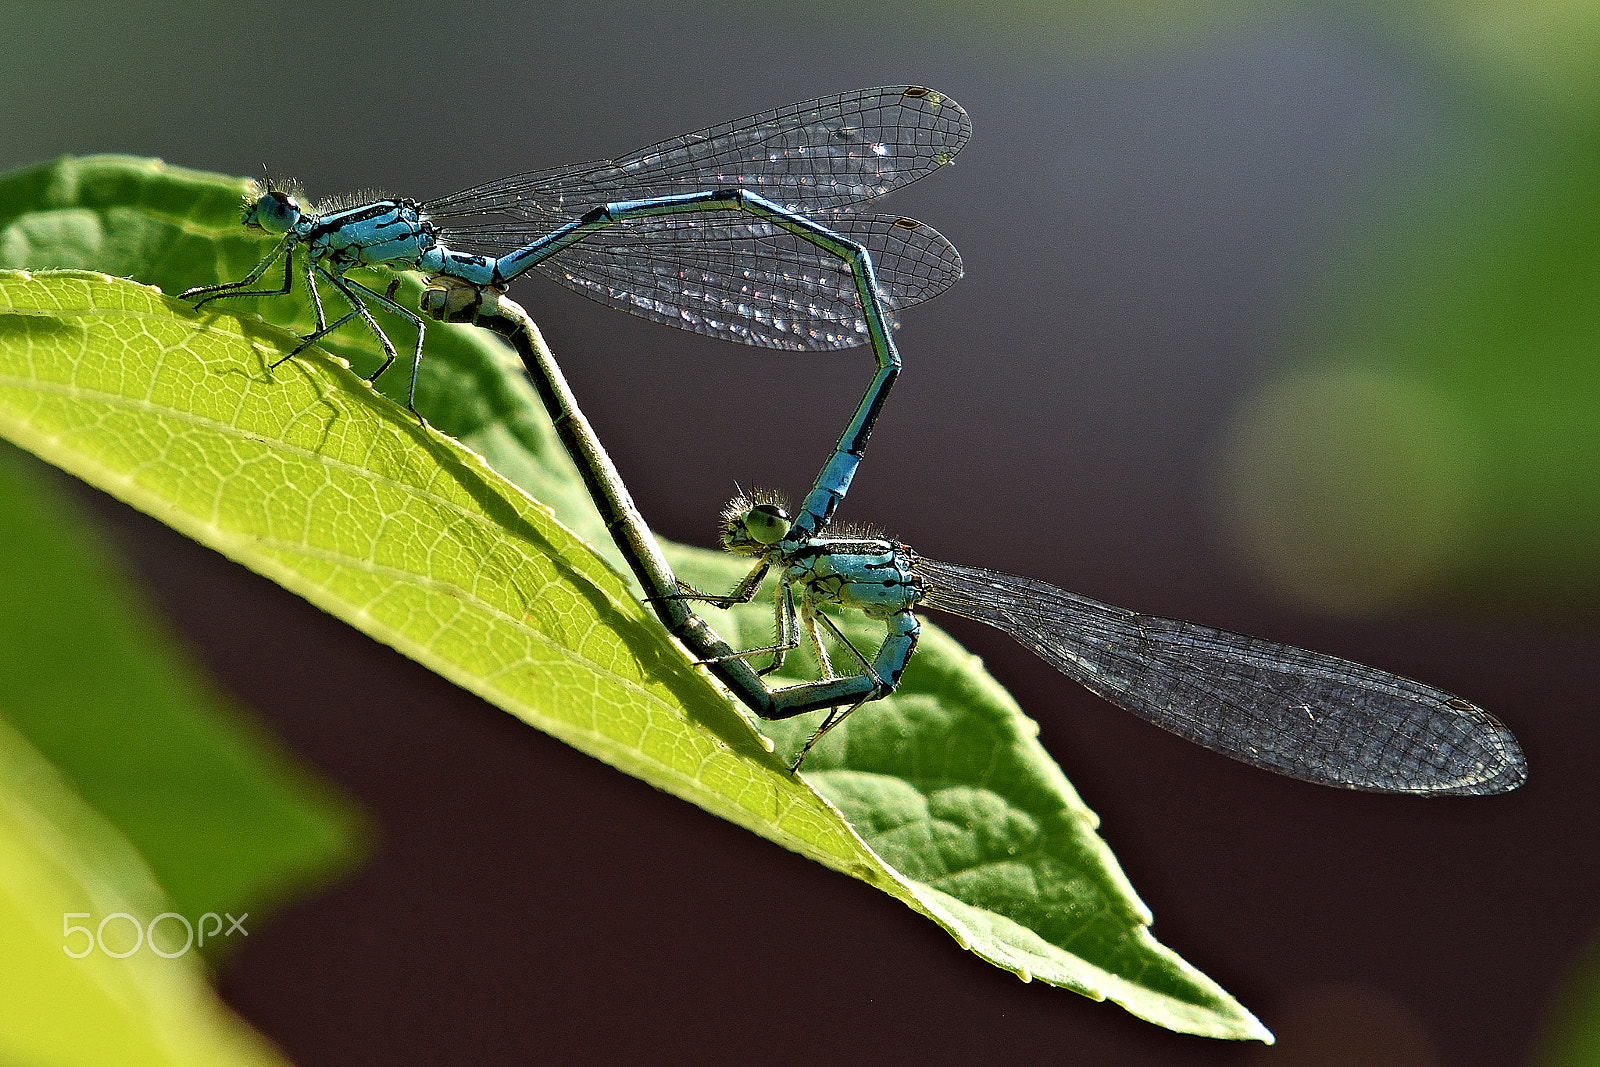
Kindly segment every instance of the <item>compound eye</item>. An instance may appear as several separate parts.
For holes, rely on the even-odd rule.
[[[771,546],[781,540],[789,531],[790,521],[786,511],[778,504],[759,504],[749,510],[745,517],[744,524],[749,537],[758,544]]]
[[[270,190],[250,205],[245,212],[243,220],[245,225],[259,229],[271,234],[284,234],[289,232],[299,220],[302,213],[300,206],[294,197],[280,190]]]

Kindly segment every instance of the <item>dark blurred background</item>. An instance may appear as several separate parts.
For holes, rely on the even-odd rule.
[[[5,4],[3,169],[67,153],[128,152],[227,173],[295,175],[313,196],[370,188],[425,198],[509,172],[604,156],[770,106],[860,86],[911,81],[944,90],[972,113],[975,139],[956,164],[886,203],[936,226],[962,250],[968,276],[947,295],[903,315],[904,372],[841,518],[879,525],[932,556],[1035,576],[1112,602],[1326,650],[1448,687],[1502,716],[1526,745],[1533,777],[1516,795],[1433,802],[1340,793],[1258,773],[1172,738],[1089,696],[997,633],[951,624],[1035,718],[1155,917],[1155,935],[1225,986],[1280,1036],[1271,1050],[1167,1034],[1106,1006],[990,969],[904,907],[569,750],[143,516],[91,497],[155,597],[222,682],[308,759],[365,801],[381,826],[377,859],[351,879],[261,925],[220,975],[227,999],[301,1064],[514,1063],[559,1056],[793,1062],[824,1056],[935,1063],[1047,1054],[1091,1064],[1500,1064],[1532,1062],[1568,1024],[1600,913],[1596,607],[1600,607],[1600,204],[1600,10],[1546,0],[1515,5],[999,4],[183,5]],[[536,317],[649,520],[665,536],[706,545],[734,482],[804,491],[869,373],[864,352],[798,357],[742,349],[636,321],[535,280],[514,291]]]

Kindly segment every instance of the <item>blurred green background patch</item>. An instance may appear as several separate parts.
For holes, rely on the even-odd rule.
[[[1476,111],[1471,150],[1447,150],[1424,179],[1353,211],[1341,252],[1301,298],[1302,316],[1280,347],[1278,368],[1241,407],[1218,453],[1218,506],[1227,535],[1268,585],[1292,600],[1315,609],[1347,614],[1445,604],[1514,612],[1591,614],[1600,603],[1600,439],[1600,197],[1600,137],[1589,118],[1600,81],[1559,59],[1582,53],[1591,76],[1598,56],[1581,42],[1533,33],[1553,24],[1477,5],[1478,16],[1433,27],[1435,45],[1449,45],[1457,33],[1499,48],[1452,59],[1487,64],[1486,85],[1507,77],[1540,87],[1538,109],[1510,99]],[[1527,48],[1479,32],[1493,13],[1495,26],[1512,20],[1528,31]]]

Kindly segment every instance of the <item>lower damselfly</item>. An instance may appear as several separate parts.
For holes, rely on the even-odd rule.
[[[1480,707],[1443,690],[1345,659],[1195,623],[1136,613],[1029,578],[924,558],[902,543],[875,537],[811,537],[795,545],[787,511],[775,494],[759,493],[733,501],[723,515],[721,539],[726,550],[758,558],[755,566],[728,595],[688,594],[723,607],[751,601],[768,572],[777,574],[777,644],[738,653],[741,660],[771,654],[768,674],[805,640],[817,658],[821,680],[773,690],[763,699],[787,718],[790,692],[798,705],[816,707],[806,696],[818,687],[854,681],[862,696],[835,704],[793,763],[797,769],[817,741],[863,704],[893,693],[918,643],[917,608],[946,612],[999,628],[1071,678],[1112,703],[1193,742],[1260,768],[1319,784],[1379,792],[1431,795],[1489,795],[1517,788],[1527,777],[1526,759],[1511,732]],[[828,606],[859,612],[885,623],[885,639],[870,658],[854,647],[823,609]],[[825,629],[856,662],[848,673],[836,675],[824,637]]]

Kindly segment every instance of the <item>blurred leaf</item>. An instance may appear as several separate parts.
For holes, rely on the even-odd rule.
[[[4,434],[274,580],[529,722],[632,774],[891,894],[939,922],[973,952],[1019,973],[1117,1002],[1146,1019],[1207,1036],[1271,1038],[1246,1010],[1148,935],[1149,916],[1093,829],[1096,821],[1034,739],[1036,730],[971,657],[930,628],[902,693],[853,717],[814,754],[805,782],[792,777],[734,705],[682,657],[619,575],[501,475],[560,505],[570,526],[605,536],[521,376],[509,371],[504,347],[480,330],[431,326],[419,407],[488,455],[494,466],[417,422],[320,352],[273,367],[296,339],[256,320],[190,310],[152,291],[87,274],[59,274],[0,282],[0,423]],[[107,158],[56,163],[48,180],[26,171],[17,178],[46,190],[121,188],[131,202],[171,204],[182,197],[137,189],[139,182],[192,188],[189,214],[161,208],[136,221],[96,196],[94,244],[151,249],[163,271],[179,245],[220,272],[244,274],[267,248],[234,258],[188,245],[203,233],[229,249],[238,235],[236,183],[138,161]],[[720,553],[670,547],[675,568],[695,583],[729,585],[745,564]],[[35,212],[19,206],[9,229],[47,233],[51,214],[80,211],[72,194],[50,194]],[[770,629],[770,609],[757,604],[723,621],[742,638]],[[344,330],[339,345],[364,367],[376,366],[371,339]],[[809,727],[796,721],[775,729],[790,749]],[[152,231],[137,241],[109,233],[130,224]],[[201,265],[174,284],[215,281]],[[31,266],[48,262],[45,246],[28,241]],[[140,181],[95,177],[100,170],[129,172]],[[299,300],[267,302],[275,315]]]
[[[1537,1067],[1600,1067],[1600,938],[1591,937],[1589,944],[1556,1000],[1546,1032],[1542,1036],[1538,1054],[1530,1061]]]
[[[1464,67],[1463,77],[1486,85],[1495,96],[1536,111],[1591,115],[1600,101],[1600,6],[1581,0],[1425,0],[1403,4],[1367,5],[1379,19],[1403,23],[1448,61]]]
[[[11,723],[69,779],[83,798],[133,842],[177,908],[186,915],[263,906],[294,888],[325,880],[355,858],[357,830],[355,813],[211,691],[197,668],[136,602],[133,590],[115,570],[91,518],[55,491],[42,467],[5,446],[0,454],[0,587],[0,694]]]
[[[201,956],[183,949],[173,918],[157,924],[163,956],[143,945],[120,960],[97,947],[75,960],[91,942],[86,932],[65,933],[68,925],[97,929],[108,916],[128,915],[145,924],[177,906],[168,900],[133,846],[95,813],[27,742],[0,719],[0,961],[0,1063],[60,1067],[285,1067],[286,1061],[228,1010],[208,988]],[[131,921],[120,917],[105,926],[106,939],[121,953],[132,943]]]

